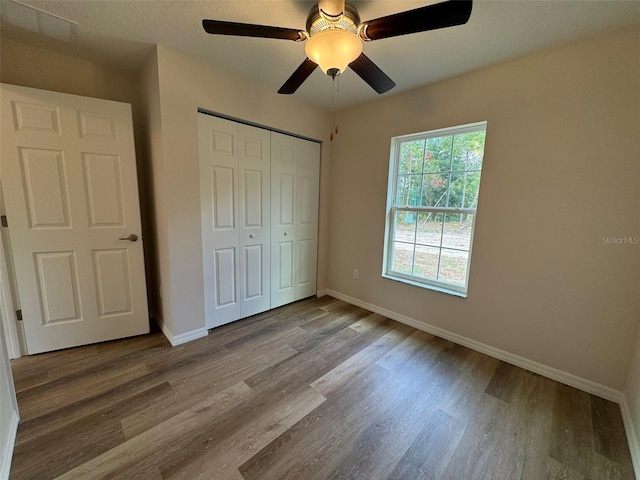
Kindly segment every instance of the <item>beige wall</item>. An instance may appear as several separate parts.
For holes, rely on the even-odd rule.
[[[139,98],[143,118],[140,139],[142,145],[141,163],[144,167],[142,173],[143,182],[147,187],[148,194],[146,198],[145,208],[148,227],[145,238],[145,252],[149,260],[147,267],[147,276],[149,296],[150,315],[172,333],[174,329],[171,316],[164,318],[163,311],[171,311],[171,295],[160,296],[161,287],[171,291],[168,240],[167,209],[164,182],[164,153],[161,115],[157,53],[152,54],[139,73]],[[165,284],[161,285],[161,278],[165,278]]]
[[[136,83],[133,77],[88,61],[17,42],[3,37],[0,46],[0,73],[2,82],[12,84],[60,92],[125,102],[134,104],[137,94]]]
[[[636,28],[557,48],[341,112],[341,134],[333,146],[331,196],[329,287],[336,291],[503,350],[619,390],[623,389],[640,319],[640,245],[604,245],[602,237],[640,236],[640,30]],[[464,299],[381,278],[390,137],[484,120],[488,121],[485,156],[468,296]],[[360,269],[360,280],[353,280],[353,268]]]
[[[633,355],[627,378],[627,381],[624,393],[631,417],[631,421],[633,426],[633,433],[635,437],[631,442],[631,448],[634,447],[633,442],[635,442],[636,453],[635,451],[636,470],[638,473],[640,465],[640,413],[640,332],[639,332],[636,343],[635,351]]]
[[[330,115],[327,111],[305,104],[293,96],[283,96],[265,87],[202,64],[169,49],[158,46],[157,53],[163,156],[163,200],[157,206],[164,205],[167,229],[166,248],[160,248],[160,257],[168,256],[169,271],[163,271],[161,276],[164,311],[164,321],[173,325],[172,335],[181,335],[205,327],[200,205],[197,112],[198,107],[273,128],[316,139],[324,140],[329,130]],[[321,149],[321,181],[319,263],[318,287],[322,288],[327,285],[328,186],[330,150],[324,142]]]

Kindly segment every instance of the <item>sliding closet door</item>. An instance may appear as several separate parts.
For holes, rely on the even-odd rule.
[[[237,280],[239,275],[239,251],[238,206],[237,202],[238,182],[237,129],[236,125],[221,119],[200,114],[199,119],[200,179],[205,299],[205,314],[207,328],[212,328],[240,318],[239,285]]]
[[[296,248],[295,277],[296,300],[316,295],[318,220],[319,198],[319,175],[320,143],[298,139],[298,152],[296,166]]]
[[[269,132],[204,114],[199,114],[200,178],[206,325],[211,328],[269,309],[270,305],[270,283],[269,218],[270,200],[269,169]]]
[[[293,137],[271,132],[271,180],[272,196],[271,219],[271,307],[273,308],[316,294],[317,248],[318,202],[319,184],[319,144]]]
[[[270,309],[270,132],[266,130],[239,124],[238,129],[239,183],[240,233],[239,237],[241,280],[240,290],[241,312],[242,318],[256,314]]]

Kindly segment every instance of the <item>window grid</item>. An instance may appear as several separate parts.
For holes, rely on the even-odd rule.
[[[391,162],[387,224],[388,235],[385,244],[385,261],[382,275],[391,278],[407,280],[412,283],[465,295],[467,286],[483,154],[486,123],[476,124],[417,135],[396,138],[393,145]],[[463,135],[481,133],[481,141],[471,155]],[[446,147],[445,164],[433,163],[435,156],[442,153],[429,144],[432,140],[436,148],[438,142]],[[451,196],[459,181],[463,181],[461,197],[459,187],[456,198]],[[426,270],[434,272],[431,263],[437,251],[435,274],[425,274]],[[402,238],[398,237],[400,224],[405,225]],[[414,196],[420,176],[419,195]],[[402,220],[399,215],[402,211],[407,213]],[[429,238],[429,227],[435,228]],[[418,168],[416,152],[420,154]],[[415,147],[410,153],[412,142]]]

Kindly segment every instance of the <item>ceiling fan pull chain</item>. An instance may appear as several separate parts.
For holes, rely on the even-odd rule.
[[[335,134],[337,135],[339,131],[338,125],[339,115],[339,110],[340,90],[340,76],[338,76],[337,91],[336,100],[336,104],[335,125]]]
[[[335,80],[336,76],[332,76],[332,89],[331,110],[331,117],[332,123],[334,122],[335,108],[335,93],[336,89]],[[333,141],[334,136],[333,129],[330,133],[330,141]]]

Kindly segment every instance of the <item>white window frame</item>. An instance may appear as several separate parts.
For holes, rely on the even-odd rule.
[[[401,144],[407,142],[460,134],[486,131],[487,122],[483,121],[459,126],[445,128],[414,134],[392,137],[391,142],[388,182],[384,248],[383,255],[382,277],[416,286],[463,297],[467,297],[469,274],[471,262],[475,227],[477,216],[477,208],[421,207],[395,207],[397,192]],[[434,279],[408,274],[392,270],[395,232],[395,214],[402,211],[435,213],[450,214],[472,214],[473,216],[465,281],[463,286]],[[440,249],[440,259],[443,253]],[[482,165],[484,168],[484,157]]]

